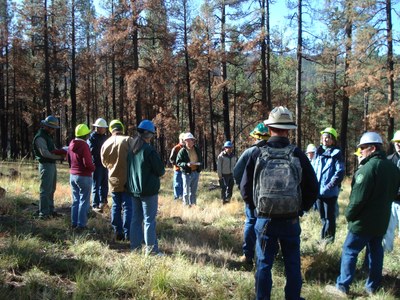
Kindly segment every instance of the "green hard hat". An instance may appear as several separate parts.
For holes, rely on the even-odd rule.
[[[320,132],[321,134],[328,133],[332,135],[336,140],[338,135],[337,132],[333,127],[328,127],[326,128],[322,131]]]
[[[255,138],[259,139],[263,137],[270,137],[268,129],[263,123],[259,123],[250,133],[250,137],[251,136]]]

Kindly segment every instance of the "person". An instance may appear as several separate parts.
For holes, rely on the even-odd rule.
[[[98,118],[92,126],[94,127],[94,131],[91,133],[89,138],[87,142],[91,153],[93,162],[95,166],[95,170],[93,173],[92,196],[92,207],[94,211],[102,212],[104,206],[108,205],[107,199],[108,193],[108,170],[102,165],[100,152],[102,146],[107,139],[106,133],[108,126],[106,121],[102,118]]]
[[[358,167],[360,167],[360,163],[363,158],[361,153],[361,149],[358,147],[354,153],[353,153],[357,158]]]
[[[271,136],[264,147],[255,147],[247,163],[240,186],[240,191],[245,202],[256,209],[257,220],[255,225],[256,237],[256,252],[257,256],[255,289],[256,293],[256,299],[271,299],[272,280],[271,271],[275,257],[280,246],[282,251],[285,267],[286,278],[285,295],[286,299],[300,299],[302,283],[300,257],[300,235],[301,231],[299,217],[303,212],[309,210],[317,198],[318,192],[318,183],[313,169],[308,159],[301,149],[291,145],[288,138],[289,130],[298,128],[293,120],[292,114],[286,107],[281,106],[273,108],[266,122]],[[269,176],[267,172],[274,171],[275,166],[279,172],[284,171],[289,176]],[[278,205],[265,206],[271,200],[277,200],[268,204],[280,203]]]
[[[38,167],[40,179],[40,189],[39,212],[39,219],[46,219],[59,216],[59,215],[54,209],[54,194],[56,189],[57,175],[57,171],[55,163],[58,160],[63,160],[65,157],[66,151],[61,149],[56,149],[52,136],[54,135],[56,129],[59,129],[58,120],[55,116],[50,115],[41,121],[41,127],[36,134],[33,140],[33,149],[35,158],[39,163]]]
[[[116,119],[111,121],[109,125],[109,131],[111,132],[111,136],[105,141],[101,149],[101,159],[103,166],[108,169],[108,176],[109,188],[111,192],[112,201],[111,214],[111,223],[113,228],[116,241],[129,240],[130,234],[129,235],[132,215],[132,199],[126,188],[127,178],[127,159],[128,153],[132,147],[132,138],[124,135],[124,126],[121,121]],[[123,215],[121,219],[121,212],[123,212]]]
[[[368,251],[368,259],[369,265],[368,277],[365,285],[365,289],[368,294],[373,294],[378,290],[381,284],[384,253],[382,245],[382,240],[388,226],[390,215],[392,201],[396,197],[400,183],[400,172],[396,166],[387,159],[385,153],[382,149],[382,140],[379,134],[375,132],[365,132],[361,138],[358,147],[360,147],[363,158],[360,162],[361,166],[355,173],[352,180],[348,206],[345,211],[345,216],[348,223],[348,232],[342,249],[340,273],[336,281],[336,286],[327,286],[326,289],[328,293],[345,296],[348,292],[354,277],[358,255],[365,246]]]
[[[224,204],[229,203],[232,196],[234,181],[233,174],[233,170],[236,163],[236,157],[233,153],[233,145],[231,141],[226,141],[223,147],[223,151],[218,155],[217,162],[217,172],[221,189],[221,198]]]
[[[309,144],[306,149],[306,154],[312,164],[315,160],[315,154],[317,149],[315,145],[313,144]]]
[[[183,195],[182,174],[181,170],[178,165],[177,167],[176,161],[177,155],[179,151],[183,148],[185,144],[184,139],[185,133],[181,133],[179,136],[179,143],[172,148],[169,159],[170,163],[172,164],[174,169],[173,184],[174,200],[182,199]]]
[[[154,148],[149,144],[156,132],[154,124],[148,120],[142,120],[137,129],[138,135],[133,138],[133,147],[128,156],[128,183],[129,191],[133,197],[133,210],[130,233],[130,246],[132,250],[137,250],[141,248],[143,237],[146,246],[145,249],[146,254],[158,254],[159,252],[156,234],[156,218],[158,207],[158,195],[160,188],[160,177],[165,174],[165,170],[164,165],[159,155]]]
[[[256,236],[254,228],[257,219],[255,215],[255,208],[253,204],[245,202],[245,212],[244,237],[244,241],[242,247],[243,254],[240,258],[240,261],[252,265],[255,255]],[[252,154],[256,147],[261,147],[265,145],[267,141],[270,136],[267,128],[263,123],[259,123],[250,133],[249,135],[255,139],[254,144],[243,152],[239,158],[237,163],[234,168],[233,173],[234,178],[235,182],[240,190],[240,185],[244,171],[246,165],[249,158]]]
[[[317,202],[317,206],[322,224],[321,235],[321,239],[329,243],[334,242],[336,231],[336,218],[338,214],[338,201],[337,203],[341,183],[344,177],[344,164],[341,149],[335,146],[338,134],[335,129],[331,127],[329,127],[321,131],[321,140],[322,144],[317,148],[315,161],[313,165],[319,184],[319,194]]]
[[[86,141],[90,133],[90,130],[86,124],[78,124],[75,129],[75,138],[70,143],[68,148],[67,157],[70,169],[70,184],[72,192],[71,221],[72,229],[82,230],[86,229],[88,218],[88,213],[90,205],[90,193],[92,185],[92,174],[95,170],[95,166],[93,163],[89,147]]]
[[[400,237],[400,188],[397,194],[393,201],[391,208],[391,215],[388,227],[385,235],[383,241],[384,250],[388,252],[393,252],[393,247],[396,227],[398,227],[398,233]],[[400,169],[400,130],[396,131],[392,140],[395,148],[395,152],[387,157],[390,161]]]
[[[196,195],[198,185],[199,177],[202,167],[202,159],[201,152],[197,145],[195,145],[195,138],[192,133],[187,132],[184,137],[185,145],[178,153],[176,161],[182,172],[183,190],[183,204],[189,206],[196,205],[197,200]]]

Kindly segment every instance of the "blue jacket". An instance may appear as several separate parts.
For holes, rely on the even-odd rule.
[[[90,135],[89,139],[87,141],[92,157],[93,162],[96,167],[96,168],[100,167],[104,168],[101,161],[101,150],[102,146],[104,143],[108,138],[106,134],[100,135],[102,134],[98,134],[95,130]]]
[[[320,145],[316,152],[316,157],[313,165],[319,184],[319,198],[325,198],[338,197],[340,190],[340,186],[343,179],[345,171],[343,159],[341,150],[336,147],[327,148],[325,151]]]
[[[302,180],[300,184],[302,195],[302,211],[298,212],[300,216],[303,211],[308,211],[317,199],[318,191],[318,183],[314,172],[309,160],[306,156],[297,146],[294,151],[294,156],[299,158],[302,169]],[[250,208],[254,209],[255,207],[253,200],[253,177],[255,165],[258,157],[261,153],[259,147],[253,147],[254,149],[252,154],[247,163],[240,185],[240,190],[243,200],[248,204]],[[290,144],[288,138],[284,137],[272,136],[267,143],[268,147],[281,148],[285,147]]]

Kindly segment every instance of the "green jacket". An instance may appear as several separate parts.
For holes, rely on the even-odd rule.
[[[400,183],[400,170],[392,163],[386,159],[386,154],[382,151],[377,151],[372,154],[361,161],[360,167],[356,172],[353,177],[349,204],[345,211],[345,215],[348,222],[348,229],[355,234],[373,236],[383,236],[386,232],[388,226],[391,210],[391,203],[396,196]]]
[[[191,161],[190,160],[188,150],[184,146],[178,153],[176,160],[176,165],[180,167],[181,171],[185,173],[191,173],[192,171],[190,167],[186,164]],[[200,162],[200,164],[198,167],[196,171],[201,172],[203,164],[203,162],[200,149],[199,149],[196,144],[194,147],[196,151],[198,158],[198,162]]]
[[[165,174],[165,170],[164,165],[160,157],[154,148],[149,144],[145,142],[138,136],[134,138],[134,142],[133,150],[128,152],[128,180],[127,178],[128,191],[135,197],[143,197],[157,195],[160,189],[160,177]]]
[[[47,149],[50,152],[56,149],[55,148],[55,147],[53,139],[43,128],[41,128],[34,137],[33,142],[33,147],[35,158],[41,163],[55,163],[55,159],[53,159],[48,157],[44,157],[39,150],[36,144],[36,142],[37,138],[41,137],[42,138],[46,141]]]

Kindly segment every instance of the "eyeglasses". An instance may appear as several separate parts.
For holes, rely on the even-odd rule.
[[[360,149],[363,150],[370,148],[370,146],[360,146]]]

